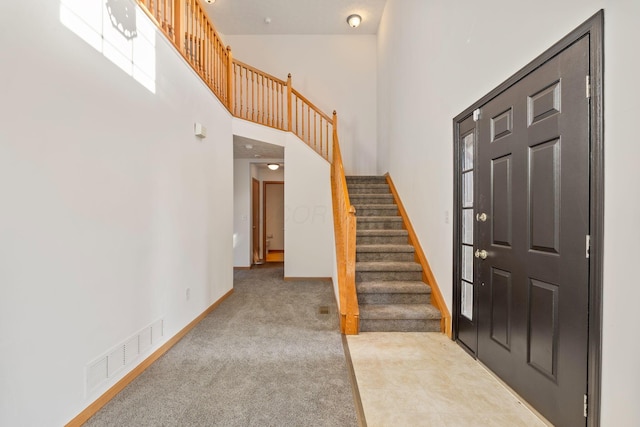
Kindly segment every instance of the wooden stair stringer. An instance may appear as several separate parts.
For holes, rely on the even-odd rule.
[[[431,287],[431,303],[440,310],[441,316],[441,331],[450,338],[452,337],[451,315],[443,297],[436,279],[432,271],[412,225],[408,215],[401,201],[396,188],[388,172],[385,177],[388,184],[398,210],[399,215],[402,217],[404,229],[408,232],[409,243],[415,248],[415,261],[422,266],[422,280]]]

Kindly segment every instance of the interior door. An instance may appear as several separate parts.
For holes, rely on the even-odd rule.
[[[585,89],[589,66],[589,38],[585,36],[483,106],[477,123],[476,208],[475,282],[478,286],[478,358],[553,423],[560,426],[584,425],[583,400],[587,387],[589,268],[585,244],[589,231],[589,100]]]
[[[261,260],[260,247],[260,231],[259,227],[260,221],[260,188],[259,181],[253,177],[252,179],[252,252],[253,264],[257,263]]]

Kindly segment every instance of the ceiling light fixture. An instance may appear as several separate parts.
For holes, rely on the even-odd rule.
[[[249,150],[253,149],[253,145],[249,144],[245,144],[245,148],[248,150]]]
[[[275,163],[270,163],[266,166],[271,170],[277,170],[280,166],[279,164]]]
[[[352,14],[347,17],[347,23],[353,28],[357,28],[360,24],[362,22],[362,18],[360,15],[356,14]]]

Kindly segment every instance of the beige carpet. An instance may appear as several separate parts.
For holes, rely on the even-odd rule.
[[[352,390],[339,328],[333,291],[330,283],[325,281],[284,281],[282,264],[275,267],[236,271],[234,284],[235,292],[173,348],[126,388],[90,420],[88,426],[357,426],[357,421]],[[322,314],[321,307],[328,307],[328,314]]]

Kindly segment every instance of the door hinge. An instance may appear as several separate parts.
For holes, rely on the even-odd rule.
[[[588,398],[587,394],[584,394],[583,398],[583,402],[584,406],[583,407],[584,409],[583,414],[585,418],[588,416]]]
[[[473,111],[473,119],[476,123],[481,117],[481,109],[479,108]]]
[[[585,84],[586,82],[586,98],[589,99],[590,99],[591,95],[591,91],[590,76],[588,75],[586,75]]]
[[[586,235],[585,244],[585,256],[587,259],[590,258],[590,235]]]

